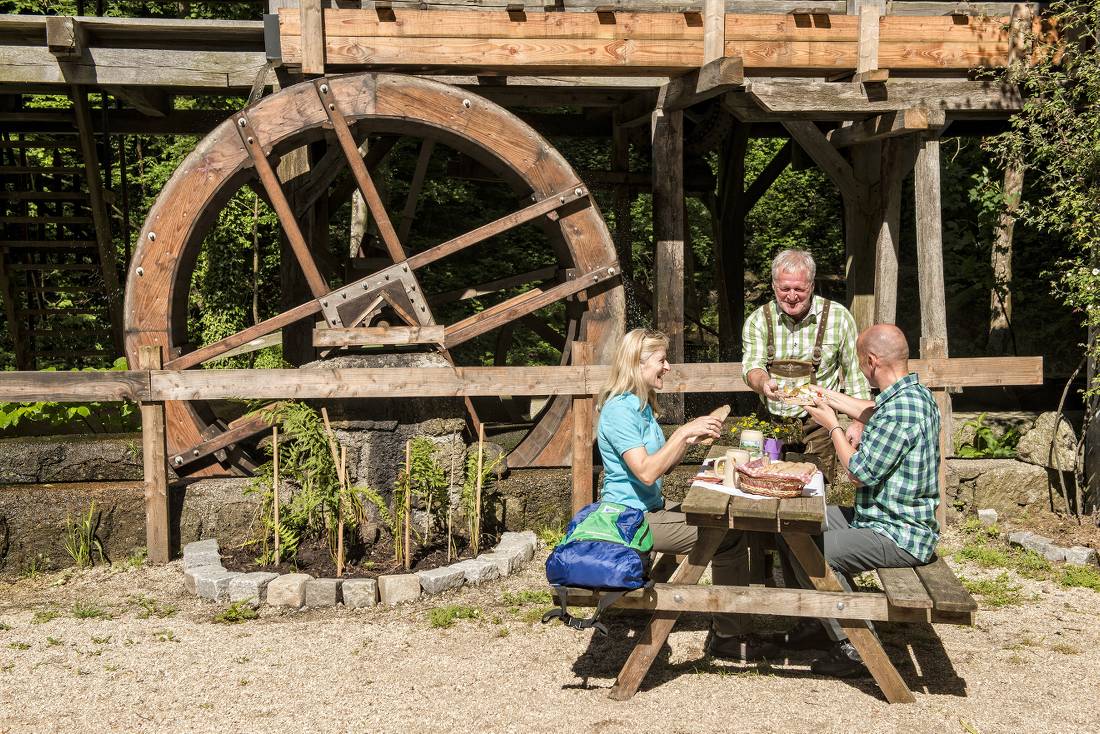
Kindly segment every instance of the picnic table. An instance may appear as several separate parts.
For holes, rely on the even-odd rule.
[[[636,693],[682,612],[721,612],[837,619],[889,703],[914,702],[914,696],[864,621],[934,622],[972,624],[977,604],[941,559],[917,569],[877,569],[883,592],[846,592],[842,588],[815,541],[826,525],[824,495],[786,499],[751,499],[693,485],[679,509],[687,515],[687,522],[699,528],[698,539],[690,554],[677,563],[675,557],[663,556],[653,565],[654,586],[625,594],[614,606],[655,611],[620,672],[610,695],[615,700],[627,700]],[[758,562],[761,548],[775,547],[775,538],[780,535],[791,551],[790,563],[799,565],[811,581],[814,589],[778,588],[759,586],[701,586],[697,584],[727,532],[734,529],[750,533],[750,564]],[[595,605],[599,595],[589,590],[569,589],[569,605]],[[728,447],[712,447],[708,459],[723,454]]]

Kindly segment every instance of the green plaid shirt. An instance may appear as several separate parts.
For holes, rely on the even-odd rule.
[[[938,479],[940,414],[929,390],[919,383],[916,373],[911,373],[876,396],[874,412],[862,435],[861,443],[849,463],[849,472],[863,484],[856,491],[853,527],[871,529],[889,538],[921,562],[929,562],[933,556],[939,533],[935,513],[939,499]]]
[[[783,312],[774,301],[770,305],[757,309],[746,320],[742,335],[744,354],[742,362],[743,373],[746,377],[752,369],[767,369],[767,330],[765,311],[771,311],[775,336],[775,358],[812,361],[819,321],[825,302],[823,297],[814,295],[809,313],[798,323]],[[833,302],[830,308],[822,345],[822,359],[816,377],[816,383],[828,389],[839,390],[861,399],[870,399],[870,386],[859,368],[856,352],[857,329],[853,316],[843,305]],[[788,405],[782,402],[766,400],[769,413],[776,416],[804,417],[808,414],[800,407]]]

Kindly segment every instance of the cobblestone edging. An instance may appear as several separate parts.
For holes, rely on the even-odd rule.
[[[212,602],[247,602],[254,608],[264,605],[297,609],[331,607],[341,604],[349,608],[369,607],[378,604],[392,605],[416,600],[425,595],[432,596],[467,584],[476,585],[511,574],[533,557],[539,541],[533,531],[504,533],[496,546],[489,552],[448,566],[407,574],[384,575],[376,579],[349,579],[315,578],[307,574],[297,573],[279,575],[271,572],[254,572],[248,573],[229,571],[222,566],[217,539],[211,538],[187,544],[183,550],[184,585],[188,591]]]

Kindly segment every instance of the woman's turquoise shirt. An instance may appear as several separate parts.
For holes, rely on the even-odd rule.
[[[623,454],[633,448],[642,447],[651,455],[658,451],[665,443],[664,435],[657,422],[649,405],[640,410],[642,403],[634,393],[625,393],[607,399],[600,412],[597,435],[599,449],[605,472],[601,499],[622,504],[642,510],[656,510],[662,508],[661,479],[657,479],[652,485],[644,484],[633,475],[623,459]]]

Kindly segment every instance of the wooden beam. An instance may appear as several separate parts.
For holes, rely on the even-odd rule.
[[[894,79],[885,86],[885,93],[870,91],[863,85],[854,83],[831,83],[822,81],[773,79],[747,82],[747,92],[766,114],[765,119],[851,120],[856,117],[917,107],[950,112],[954,120],[971,115],[1009,115],[1022,109],[1022,99],[1017,88],[1000,82],[932,79]]]
[[[685,227],[683,205],[683,112],[679,110],[658,110],[653,113],[651,132],[654,177],[652,210],[656,281],[654,287],[656,327],[670,338],[667,355],[670,362],[682,362],[684,353],[684,269]],[[683,421],[683,398],[664,400],[665,415],[673,422]]]
[[[880,22],[882,18],[882,9],[875,2],[860,6],[859,13],[859,19],[857,48],[858,58],[855,75],[853,81],[857,83],[878,82],[885,82],[888,77],[888,70],[879,68],[879,50]]]
[[[301,44],[301,61],[302,73],[308,75],[320,75],[325,73],[325,42],[324,23],[320,0],[299,0],[299,9]]]
[[[103,87],[105,91],[122,100],[145,116],[160,118],[166,118],[173,110],[172,99],[164,90],[131,86],[119,86],[111,85]]]
[[[210,439],[184,452],[170,456],[169,462],[176,470],[212,455],[236,443],[243,441],[269,429],[270,425],[267,420],[259,416],[255,416],[250,418],[246,418]]]
[[[82,24],[73,17],[57,16],[47,16],[46,21],[46,30],[47,48],[57,59],[67,61],[80,58],[83,54],[86,42],[86,35]]]
[[[726,4],[725,0],[704,0],[704,66],[725,56],[725,36],[726,26],[725,22]]]
[[[863,189],[854,176],[851,165],[838,153],[814,122],[793,120],[783,123],[791,136],[838,188],[844,199],[858,204],[864,197]]]
[[[884,113],[866,120],[858,121],[851,125],[834,129],[826,136],[835,148],[840,148],[877,140],[881,140],[906,134],[927,131],[930,127],[928,110],[918,107]]]
[[[168,489],[165,407],[162,401],[143,401],[140,406],[142,427],[144,476],[145,487],[144,491],[148,561],[154,564],[166,564],[170,559],[170,509]],[[140,369],[150,371],[159,369],[161,364],[161,346],[142,346],[139,351],[138,364]]]
[[[915,152],[912,138],[896,138],[885,142],[882,146],[878,192],[878,206],[873,220],[876,231],[874,297],[874,323],[895,323],[896,319],[898,287],[898,256],[900,245],[900,212],[902,183],[908,174]]]
[[[396,326],[380,327],[336,328],[314,329],[313,334],[313,346],[319,347],[370,346],[426,344],[442,344],[444,340],[444,327],[440,325],[409,327]]]
[[[656,105],[668,110],[683,109],[695,104],[720,95],[740,86],[744,83],[744,72],[743,61],[739,58],[718,58],[705,64],[702,68],[674,78],[664,85],[658,95]]]
[[[594,403],[591,395],[586,394],[573,396],[571,407],[573,426],[572,455],[572,511],[573,515],[595,500],[593,468],[593,432],[595,417]],[[593,355],[592,345],[578,340],[571,345],[571,359],[574,366],[585,367],[592,363]]]

